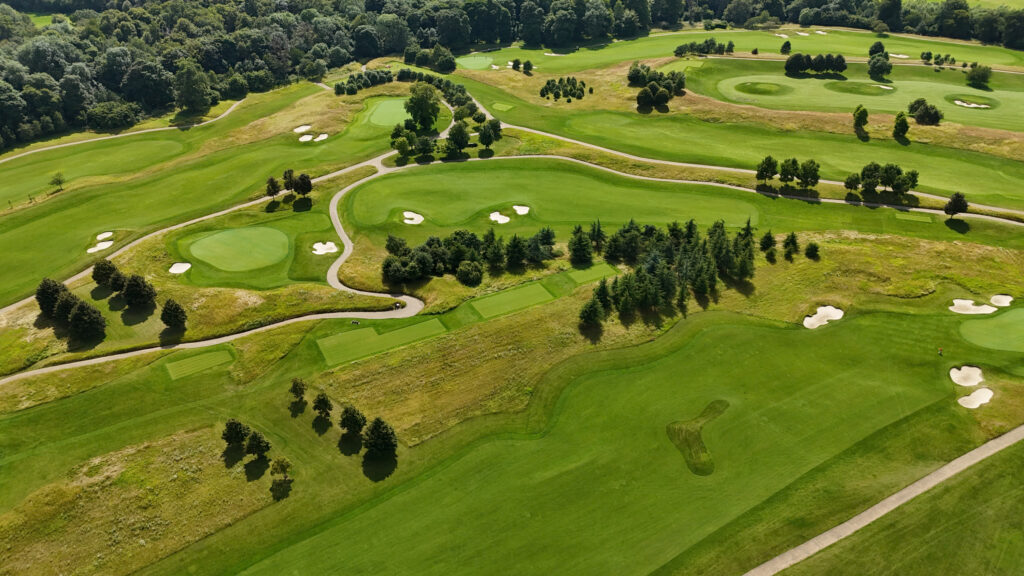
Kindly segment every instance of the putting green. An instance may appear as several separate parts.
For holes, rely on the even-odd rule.
[[[196,355],[186,359],[167,363],[166,368],[169,375],[172,380],[177,380],[203,371],[213,367],[230,363],[235,360],[231,353],[225,350],[218,350],[220,351],[208,352]]]
[[[824,84],[824,88],[832,91],[863,96],[881,96],[896,93],[895,87],[874,84],[866,82],[844,81],[833,81]]]
[[[548,301],[554,298],[540,283],[533,283],[499,293],[472,302],[473,307],[483,318],[489,318],[519,310]]]
[[[274,228],[262,226],[254,226],[217,232],[200,239],[191,244],[189,251],[193,257],[219,269],[230,272],[236,272],[260,269],[279,262],[288,256],[290,245],[288,235]]]
[[[960,329],[961,336],[969,342],[989,349],[1019,352],[1024,352],[1024,308],[1016,308],[989,318],[965,321],[961,324]]]
[[[373,328],[364,328],[333,335],[317,340],[317,345],[327,364],[332,366],[381,352],[388,349],[404,345],[448,331],[438,318],[434,318],[427,321],[380,334]]]
[[[493,61],[493,58],[489,56],[475,54],[461,57],[456,60],[458,65],[464,68],[472,70],[484,70],[489,68]]]
[[[514,105],[502,102],[497,102],[492,105],[493,108],[499,111],[507,111],[513,109]]]
[[[757,95],[782,95],[793,91],[792,87],[770,82],[743,82],[735,86],[736,90],[743,93]]]
[[[408,113],[404,110],[404,100],[400,99],[385,99],[374,104],[369,116],[369,119],[372,124],[379,126],[393,126],[402,122],[409,117]]]

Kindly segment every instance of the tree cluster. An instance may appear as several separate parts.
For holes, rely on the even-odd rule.
[[[991,67],[985,65],[981,65],[975,62],[971,64],[967,72],[966,77],[967,84],[973,87],[983,89],[987,87],[992,75],[992,71]]]
[[[454,83],[451,80],[434,75],[412,70],[407,68],[402,68],[396,76],[397,80],[403,82],[411,82],[415,83],[422,82],[430,85],[439,90],[442,96],[448,104],[454,108],[464,105],[472,100],[463,85]]]
[[[431,68],[442,73],[449,73],[455,70],[456,66],[456,62],[451,50],[439,44],[435,43],[432,49],[422,49],[417,45],[411,44],[405,48],[404,55],[404,63],[425,68]]]
[[[796,181],[804,188],[810,188],[816,186],[819,181],[820,166],[814,159],[808,159],[801,163],[795,158],[790,158],[780,162],[768,155],[756,166],[756,178],[766,182],[778,175],[781,182],[785,184]]]
[[[522,61],[518,58],[515,58],[512,62],[512,69],[516,71],[522,70],[523,73],[528,75],[532,72],[533,66],[532,62],[530,60]]]
[[[841,74],[847,69],[847,65],[844,56],[840,54],[835,55],[831,54],[818,54],[813,57],[807,54],[796,53],[790,55],[785,62],[784,67],[787,75],[793,75],[808,73],[808,72],[821,73],[832,73]]]
[[[915,100],[908,105],[908,109],[909,115],[913,117],[918,124],[923,125],[938,125],[945,115],[935,105],[929,104],[923,97]]]
[[[674,53],[675,57],[680,57],[688,55],[704,55],[715,54],[719,55],[733,53],[735,45],[732,41],[725,43],[720,43],[712,37],[699,42],[695,41],[679,45],[675,48]]]
[[[506,242],[503,237],[497,236],[492,228],[481,238],[468,230],[458,230],[445,238],[431,237],[423,244],[411,249],[404,239],[389,235],[386,244],[388,255],[382,263],[382,279],[388,283],[403,283],[452,274],[463,284],[473,286],[482,282],[485,264],[494,274],[506,269],[520,269],[527,263],[537,265],[555,257],[555,232],[546,227],[527,239],[514,235]]]
[[[305,197],[312,192],[313,185],[312,180],[308,174],[302,173],[296,176],[293,169],[288,169],[283,172],[281,183],[273,175],[266,180],[265,193],[268,197],[272,198],[284,190],[291,190],[300,196]]]
[[[349,95],[354,95],[360,90],[374,86],[392,82],[395,78],[390,70],[382,69],[384,70],[369,70],[365,72],[357,72],[352,74],[347,77],[345,82],[339,82],[334,84],[334,91],[336,95],[346,94]]]
[[[910,170],[904,171],[899,165],[892,163],[881,165],[875,162],[871,162],[863,167],[860,173],[851,173],[844,181],[845,188],[851,191],[861,190],[867,193],[874,193],[879,186],[892,191],[898,195],[904,194],[917,186],[919,175],[916,170]]]
[[[685,74],[680,71],[671,71],[667,73],[651,69],[648,65],[634,62],[627,73],[627,79],[630,85],[642,87],[636,97],[638,108],[642,109],[665,105],[676,95],[683,93],[685,86]]]
[[[392,427],[381,418],[377,417],[367,427],[367,418],[359,409],[352,405],[346,404],[342,408],[339,420],[339,425],[346,435],[361,436],[363,444],[367,449],[366,457],[371,458],[393,458],[396,454],[398,445],[397,436]],[[313,401],[313,410],[317,413],[317,417],[330,422],[334,405],[327,393],[320,391]],[[297,403],[305,402],[305,394],[307,390],[307,385],[301,378],[293,378],[289,391]],[[233,433],[232,438],[238,437],[239,433]],[[225,440],[231,443],[226,436]]]
[[[557,101],[564,96],[567,102],[571,102],[574,97],[578,100],[583,99],[587,89],[585,81],[578,81],[575,77],[569,76],[564,78],[560,76],[557,80],[549,78],[539,92],[541,98],[546,98],[550,97]],[[593,93],[593,88],[590,88],[590,93]]]
[[[45,277],[37,287],[35,298],[43,316],[51,320],[59,326],[66,327],[72,338],[80,340],[88,340],[101,339],[105,337],[106,320],[98,309],[74,294],[63,284]]]

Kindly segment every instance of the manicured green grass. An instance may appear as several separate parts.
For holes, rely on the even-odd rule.
[[[493,58],[485,54],[470,54],[472,55],[462,56],[456,60],[458,66],[469,69],[476,70],[484,70],[489,68],[494,62]]]
[[[486,319],[512,312],[551,300],[553,296],[539,283],[532,283],[523,286],[503,291],[497,294],[474,300],[471,305],[482,317]]]
[[[976,574],[1008,575],[1024,573],[1024,485],[1019,481],[1024,475],[1024,444],[1017,444],[993,456],[904,505],[851,536],[782,573],[786,576],[837,575]]]
[[[53,13],[24,12],[29,17],[33,24],[38,28],[42,28],[52,23],[53,17],[59,14]]]
[[[333,366],[390,349],[444,333],[448,330],[436,317],[413,325],[379,334],[374,328],[365,328],[346,332],[318,339],[317,344],[328,366]]]
[[[369,117],[371,123],[378,126],[392,127],[396,124],[402,123],[409,116],[404,107],[404,101],[400,99],[389,99],[382,102],[375,107]]]
[[[234,358],[230,352],[226,350],[217,350],[212,352],[206,352],[198,354],[186,359],[167,363],[166,368],[169,375],[172,380],[176,380],[199,373],[211,368],[233,362]]]
[[[568,272],[569,277],[578,284],[582,284],[592,282],[616,274],[617,270],[611,266],[605,263],[598,263],[584,269],[575,269]]]
[[[784,75],[783,62],[713,59],[687,71],[687,88],[721,100],[778,109],[841,112],[852,111],[859,103],[873,112],[895,113],[906,110],[911,101],[924,98],[939,106],[948,122],[1019,131],[1024,130],[1024,117],[995,111],[997,107],[1024,108],[1024,75],[995,73],[988,91],[966,86],[964,68],[936,70],[928,67],[896,66],[885,83],[869,79],[865,64],[851,64],[841,79],[828,75],[818,78],[813,75],[796,78]],[[967,108],[952,103],[956,99],[993,106],[989,109]],[[677,68],[680,64],[672,63],[665,68]]]
[[[660,34],[635,40],[588,45],[569,52],[545,48],[527,49],[517,46],[479,55],[490,59],[502,66],[508,61],[518,58],[523,61],[530,60],[540,72],[556,74],[603,67],[626,61],[671,57],[676,46],[693,41],[699,42],[711,36],[722,42],[734,41],[736,52],[749,52],[756,48],[763,54],[777,53],[785,39],[776,37],[773,31],[714,30],[710,32],[694,30],[677,33]],[[795,28],[783,30],[789,37],[793,52],[818,53],[840,53],[848,56],[867,57],[868,47],[877,40],[882,40],[889,52],[909,55],[907,62],[914,62],[922,51],[953,55],[959,61],[977,61],[991,65],[1024,66],[1024,54],[1007,48],[970,43],[953,42],[918,37],[890,35],[882,39],[869,32],[814,27],[804,30],[809,36],[799,36]],[[565,53],[558,56],[546,56],[547,53]],[[826,35],[816,34],[816,30],[827,31]],[[474,67],[478,60],[471,60]]]
[[[960,328],[960,332],[964,339],[980,346],[997,350],[1024,352],[1024,309],[1018,308],[997,314],[994,317],[964,321]]]
[[[469,92],[487,108],[495,102],[513,103],[514,107],[500,115],[503,121],[552,133],[617,150],[651,158],[751,169],[766,155],[816,159],[821,166],[821,177],[840,181],[869,162],[895,162],[906,168],[920,171],[920,190],[946,195],[959,191],[975,202],[1024,209],[1024,197],[1019,184],[1024,178],[1024,163],[977,152],[914,142],[904,146],[892,139],[874,138],[867,142],[861,142],[852,131],[848,134],[779,130],[757,123],[725,123],[705,121],[685,114],[640,114],[634,111],[590,110],[546,107],[537,102],[523,100],[497,87],[463,78]],[[965,178],[964,174],[984,174],[985,178]]]
[[[263,226],[218,231],[195,240],[187,248],[192,256],[224,271],[233,272],[251,271],[272,265],[286,258],[289,252],[289,237],[282,232],[274,228]],[[189,239],[183,239],[182,243],[187,243]]]

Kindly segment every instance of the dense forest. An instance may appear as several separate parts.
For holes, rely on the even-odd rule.
[[[651,28],[672,28],[702,21],[705,28],[732,26],[766,29],[784,23],[832,25],[967,38],[1024,49],[1024,10],[975,8],[960,0],[902,2],[898,0],[440,0],[189,0],[14,0],[0,6],[0,149],[73,127],[116,129],[132,125],[142,116],[171,109],[200,110],[224,98],[237,98],[302,78],[319,79],[329,70],[354,60],[407,52],[410,47],[432,48],[437,45],[458,51],[484,45],[521,40],[530,45],[564,46],[583,41],[641,35]],[[59,13],[48,26],[38,27],[22,12]]]

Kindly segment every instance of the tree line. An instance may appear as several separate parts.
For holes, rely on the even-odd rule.
[[[816,73],[834,73],[841,74],[848,68],[844,56],[840,54],[836,55],[830,54],[818,54],[813,57],[807,54],[796,53],[790,55],[785,62],[784,67],[786,74],[791,75],[803,74],[812,71]]]
[[[721,43],[712,37],[701,41],[693,41],[678,45],[674,50],[674,56],[679,57],[687,55],[703,55],[716,54],[720,55],[724,54],[733,53],[735,46],[733,42]]]
[[[392,82],[394,79],[392,72],[386,69],[379,70],[368,70],[364,72],[357,72],[350,75],[346,78],[345,82],[339,82],[334,84],[334,93],[337,95],[345,94],[350,95],[355,95],[359,90],[383,84]]]
[[[382,264],[382,279],[388,283],[404,283],[452,274],[462,283],[468,286],[478,285],[482,281],[485,264],[492,275],[507,269],[522,269],[526,264],[539,265],[555,257],[555,232],[546,226],[529,238],[523,238],[514,233],[507,242],[491,228],[481,238],[469,230],[457,230],[443,239],[431,235],[421,246],[410,248],[405,239],[389,235],[385,247],[388,253]]]
[[[771,180],[777,175],[783,184],[788,184],[796,180],[802,188],[809,188],[816,186],[819,181],[820,166],[814,159],[807,159],[801,163],[795,158],[786,159],[780,162],[768,155],[756,166],[756,178],[765,182]]]
[[[871,162],[864,166],[859,173],[852,173],[845,178],[844,187],[851,191],[860,190],[867,193],[874,193],[879,186],[900,195],[910,191],[917,186],[919,175],[916,170],[909,170],[905,171],[898,164],[892,163],[881,165],[876,162]]]

